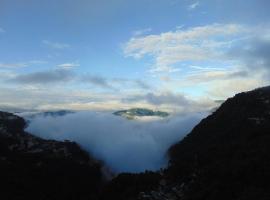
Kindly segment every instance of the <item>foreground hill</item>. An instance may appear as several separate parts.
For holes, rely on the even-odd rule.
[[[119,199],[161,200],[251,200],[255,199],[264,200],[270,199],[270,101],[270,87],[266,87],[249,92],[237,94],[235,97],[229,99],[218,109],[211,115],[204,119],[180,142],[176,144],[169,149],[170,163],[168,168],[159,172],[134,175],[135,174],[128,174],[117,177],[108,187],[108,193],[105,193],[103,199]]]
[[[180,142],[172,147],[169,152],[171,157],[170,166],[168,170],[168,175],[174,182],[183,186],[182,188],[185,199],[205,199],[209,200],[236,199],[270,199],[270,120],[270,87],[266,87],[249,92],[237,94],[236,96],[227,100],[219,109],[196,126],[190,134]]]
[[[102,181],[101,168],[101,164],[93,159],[76,144],[72,142],[59,142],[51,140],[44,140],[24,132],[25,125],[25,121],[21,118],[10,113],[0,112],[0,177],[1,199],[10,200],[24,199],[47,200],[72,199],[76,200],[93,199],[97,199],[98,190]]]

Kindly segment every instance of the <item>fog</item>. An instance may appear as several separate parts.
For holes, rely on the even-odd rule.
[[[157,170],[166,167],[168,160],[166,153],[169,147],[173,144],[181,140],[206,114],[201,113],[185,115],[176,115],[163,119],[151,121],[137,120],[130,120],[105,112],[77,112],[63,116],[55,117],[38,115],[33,118],[29,118],[30,122],[26,130],[31,133],[46,139],[64,140],[66,139],[77,142],[84,149],[96,158],[103,161],[106,166],[116,173],[123,172],[141,172],[147,170]]]

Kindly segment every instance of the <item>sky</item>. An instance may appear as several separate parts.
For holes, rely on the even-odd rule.
[[[46,0],[0,0],[0,108],[12,108],[46,110],[58,109],[95,110],[114,110],[133,107],[146,107],[181,112],[192,112],[208,109],[216,106],[217,100],[223,100],[239,92],[249,90],[270,84],[270,16],[269,12],[270,1],[266,0],[113,0]]]

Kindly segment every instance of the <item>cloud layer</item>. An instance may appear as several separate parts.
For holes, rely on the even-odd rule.
[[[101,160],[115,172],[141,172],[145,170],[157,170],[162,167],[165,167],[167,163],[166,153],[168,148],[173,144],[185,136],[198,121],[206,114],[197,114],[178,116],[174,116],[167,119],[147,122],[143,121],[130,121],[114,115],[110,113],[100,112],[78,112],[76,113],[67,115],[63,117],[44,117],[40,116],[32,119],[27,131],[44,138],[62,140],[68,139],[78,142],[85,149],[97,158]]]
[[[59,82],[69,81],[73,79],[75,75],[72,71],[67,70],[63,69],[59,69],[57,70],[45,71],[35,72],[27,74],[22,74],[18,75],[14,78],[9,81],[14,82],[15,82],[23,84],[51,84]]]

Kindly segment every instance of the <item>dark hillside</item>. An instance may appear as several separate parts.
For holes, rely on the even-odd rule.
[[[25,122],[22,118],[9,113],[0,112],[0,181],[1,199],[10,200],[24,199],[47,200],[72,199],[77,200],[92,199],[96,199],[98,191],[102,180],[101,173],[101,164],[93,159],[76,144],[72,142],[59,142],[51,140],[44,140],[24,132]]]
[[[185,192],[186,199],[205,199],[209,200],[220,199],[270,199],[270,106],[270,87],[266,87],[249,92],[237,94],[235,97],[229,99],[214,113],[199,123],[187,137],[170,149],[171,165],[168,170],[168,174],[171,179],[176,182],[185,182],[190,185]]]

